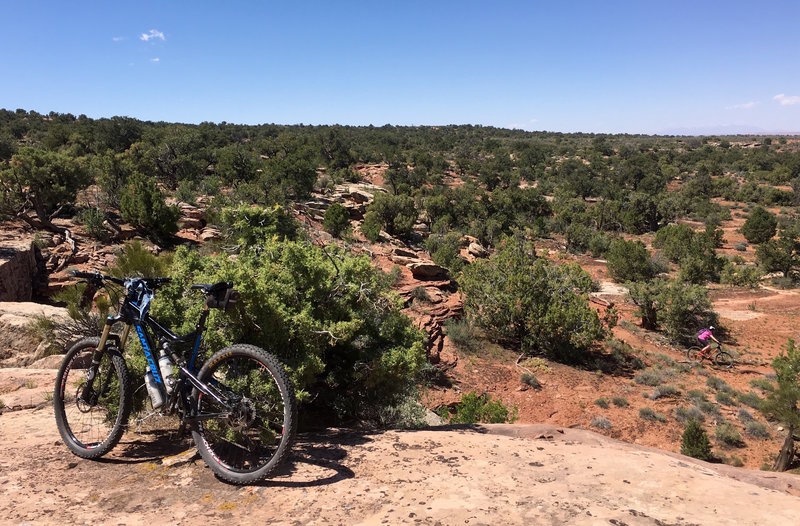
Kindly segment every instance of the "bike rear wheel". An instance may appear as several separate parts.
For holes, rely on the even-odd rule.
[[[733,359],[732,355],[724,351],[718,352],[714,358],[714,362],[717,366],[728,369],[733,365]]]
[[[131,393],[129,376],[125,360],[115,349],[106,347],[100,358],[100,362],[91,389],[85,389],[93,352],[99,344],[99,338],[84,338],[73,345],[66,354],[57,374],[53,401],[57,427],[64,442],[75,455],[89,459],[97,458],[107,453],[118,443],[124,431],[131,409]]]
[[[704,357],[703,352],[701,354],[702,348],[696,346],[692,346],[687,351],[687,357],[690,362],[697,364],[701,363]]]
[[[239,344],[228,347],[214,354],[203,366],[197,377],[228,402],[229,408],[196,389],[194,395],[194,412],[198,420],[192,429],[193,438],[203,459],[216,475],[225,481],[236,484],[250,484],[263,479],[276,469],[289,455],[296,430],[297,412],[294,390],[282,365],[274,356],[255,346]]]

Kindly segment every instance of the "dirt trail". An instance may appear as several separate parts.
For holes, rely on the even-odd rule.
[[[220,483],[191,451],[191,443],[168,433],[140,434],[129,432],[104,462],[82,460],[69,453],[60,441],[49,404],[39,408],[10,411],[0,415],[0,489],[0,524],[198,524],[268,523],[273,524],[670,524],[795,524],[800,513],[800,479],[794,476],[730,469],[623,443],[590,432],[539,425],[503,425],[474,428],[436,428],[420,431],[395,431],[373,434],[334,431],[301,436],[291,462],[275,477],[259,486],[240,488]],[[738,474],[739,481],[724,475],[728,470]]]

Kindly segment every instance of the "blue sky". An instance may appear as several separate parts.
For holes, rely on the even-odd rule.
[[[227,2],[0,1],[4,18],[0,41],[0,108],[85,114],[93,118],[123,115],[148,120],[197,123],[204,121],[242,123],[397,125],[479,124],[531,130],[636,133],[800,132],[800,1],[614,1],[370,1]]]

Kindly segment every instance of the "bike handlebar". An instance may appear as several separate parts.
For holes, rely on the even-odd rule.
[[[69,272],[71,276],[87,280],[102,286],[104,281],[108,281],[123,286],[130,280],[142,280],[148,288],[157,288],[167,283],[171,282],[171,278],[166,277],[146,278],[130,277],[132,278],[119,278],[102,274],[99,272],[85,272],[73,270]]]

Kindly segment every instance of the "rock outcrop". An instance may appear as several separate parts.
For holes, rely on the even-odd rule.
[[[30,330],[31,325],[35,323],[38,317],[44,316],[52,320],[66,320],[68,316],[66,309],[32,302],[0,302],[0,367],[15,367],[26,366],[43,357],[43,349],[39,349],[39,340]]]
[[[0,241],[0,301],[30,301],[34,295],[35,286],[39,279],[39,265],[35,246],[31,237],[24,237],[15,239],[7,239]]]

